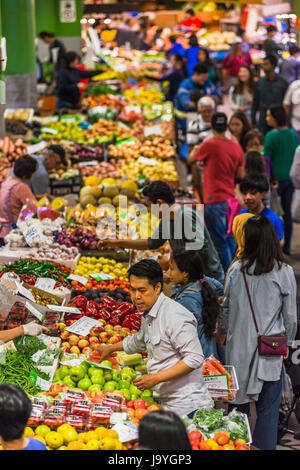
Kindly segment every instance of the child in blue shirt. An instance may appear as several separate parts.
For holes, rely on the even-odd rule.
[[[264,201],[268,192],[269,188],[269,184],[266,176],[256,174],[245,176],[245,178],[240,182],[240,191],[243,197],[246,208],[241,210],[240,214],[249,212],[253,214],[267,217],[272,223],[274,227],[279,240],[283,240],[284,230],[284,224],[281,218],[277,214],[267,207],[265,206]]]

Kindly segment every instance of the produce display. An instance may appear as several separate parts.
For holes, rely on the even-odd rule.
[[[175,166],[173,161],[168,161],[156,160],[152,162],[145,161],[140,161],[130,161],[122,163],[120,170],[122,175],[125,176],[125,175],[132,180],[138,180],[141,176],[145,176],[149,181],[160,180],[173,182],[178,180],[178,176],[176,171]]]
[[[120,284],[123,283],[125,284],[123,288],[121,287],[117,287],[113,289],[106,287],[108,281],[99,281],[101,282],[94,281],[90,281],[84,286],[81,287],[76,285],[76,281],[72,282],[72,287],[77,287],[72,290],[71,296],[75,297],[79,295],[82,295],[88,299],[100,303],[103,296],[108,295],[113,299],[121,303],[126,302],[131,302],[131,297],[127,288],[126,284],[130,285],[127,281],[119,280],[114,279],[115,284],[119,282]],[[90,287],[92,284],[92,288]],[[101,286],[98,285],[101,284]]]
[[[4,139],[0,139],[0,150],[1,154],[0,163],[0,183],[2,183],[7,177],[9,173],[10,169],[14,162],[22,156],[27,154],[27,145],[21,140],[23,139],[18,139],[14,142],[7,137],[4,137]]]
[[[74,259],[79,255],[79,250],[74,246],[69,248],[67,245],[56,243],[43,245],[37,249],[32,250],[29,254],[29,256],[36,259],[55,260],[65,260]]]
[[[127,277],[127,268],[124,263],[117,261],[113,259],[102,257],[99,258],[82,256],[78,262],[76,267],[74,271],[74,274],[81,276],[87,277],[91,274],[107,274],[113,278],[117,277],[121,279],[123,278],[126,279]],[[101,280],[101,276],[99,276],[99,280]]]
[[[169,158],[174,157],[175,153],[175,149],[171,144],[171,140],[160,137],[155,137],[155,136],[151,138],[144,141],[143,143],[137,140],[136,141],[130,140],[128,142],[124,141],[123,143],[109,146],[109,153],[111,157],[117,158],[121,158],[130,160],[134,158],[135,160],[141,156],[149,158],[158,158],[165,159]]]
[[[102,160],[104,156],[104,150],[102,146],[97,146],[83,145],[75,144],[74,147],[72,154],[72,158],[75,160],[85,161],[98,160]]]
[[[26,275],[30,276],[34,275],[38,277],[42,277],[49,278],[53,279],[65,285],[70,285],[70,281],[68,277],[71,273],[71,269],[58,263],[50,261],[40,261],[32,259],[22,259],[11,264],[1,267],[1,272],[4,273],[9,272],[13,272],[21,276]]]
[[[101,162],[95,165],[91,166],[78,166],[81,164],[75,164],[73,168],[81,168],[82,176],[83,180],[90,176],[97,176],[100,178],[112,177],[113,178],[121,178],[120,167],[120,162],[116,162],[115,160],[110,160],[110,162]]]

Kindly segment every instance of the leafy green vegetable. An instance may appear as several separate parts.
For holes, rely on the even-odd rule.
[[[51,350],[46,350],[41,356],[38,361],[37,365],[40,366],[51,366],[56,356],[58,356],[60,352],[60,349],[58,348]]]
[[[14,344],[19,354],[22,354],[28,358],[29,358],[38,351],[41,350],[46,349],[46,346],[43,341],[42,341],[37,337],[33,337],[25,335],[19,337],[14,339]]]
[[[239,416],[235,416],[234,418],[230,418],[226,424],[226,429],[230,434],[230,439],[234,441],[234,440],[239,439],[244,439],[247,443],[248,439],[248,430],[246,425],[243,421]]]
[[[209,409],[211,410],[198,410],[195,414],[193,418],[193,422],[199,430],[203,430],[207,432],[213,431],[219,428],[223,425],[224,421],[223,416],[223,410]]]

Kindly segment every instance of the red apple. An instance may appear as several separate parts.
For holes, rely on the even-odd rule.
[[[89,338],[89,336],[85,336],[79,335],[79,340],[83,340],[81,339],[88,340]]]
[[[113,336],[108,340],[107,344],[115,344],[119,342],[120,340],[116,337],[119,335],[115,335]]]
[[[136,402],[133,400],[131,400],[127,402],[127,408],[135,409],[134,403]]]
[[[69,336],[68,340],[71,346],[73,346],[77,345],[79,341],[79,337],[77,335],[73,334]]]
[[[69,332],[67,331],[62,331],[61,335],[60,333],[60,337],[62,340],[66,340],[69,336]]]
[[[101,334],[100,332],[99,338],[101,342],[106,343],[108,341],[109,337],[107,333],[108,332],[102,332]]]
[[[131,329],[131,334],[133,335],[137,333],[137,330],[133,329],[132,331]]]
[[[91,336],[90,335],[89,340],[90,345],[93,341],[97,340],[99,339],[95,336]]]
[[[94,350],[98,348],[99,348],[100,344],[100,342],[98,341],[96,342],[95,340],[90,346],[92,350]]]
[[[118,334],[113,337],[117,338],[118,342],[123,340],[123,338],[121,334]]]
[[[118,325],[114,326],[114,331],[116,331],[117,332],[122,330],[122,326],[121,325]]]
[[[85,339],[80,339],[78,343],[78,347],[81,349],[85,348],[85,347],[89,346],[89,341],[88,341]]]
[[[90,330],[90,335],[96,336],[98,337],[100,333],[104,331],[104,328],[102,327],[95,327]]]
[[[71,352],[70,348],[65,346],[66,347],[63,347],[61,348],[63,353],[70,353]]]
[[[82,353],[86,355],[88,355],[92,353],[92,349],[89,347],[85,347],[84,349],[83,347]]]
[[[109,331],[113,331],[114,329],[114,327],[112,325],[108,324],[104,327],[104,329],[107,333]]]
[[[61,345],[62,349],[63,347],[67,348],[70,348],[71,346],[69,342],[63,342]]]
[[[72,354],[80,354],[80,350],[78,346],[72,346],[70,350]]]
[[[137,409],[144,409],[148,408],[146,406],[146,402],[143,400],[134,400],[134,408]]]

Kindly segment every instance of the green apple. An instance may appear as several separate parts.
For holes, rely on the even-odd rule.
[[[70,373],[69,374],[73,381],[77,382],[84,378],[85,376],[85,370],[83,367],[79,366],[75,366],[70,369]]]
[[[129,375],[134,379],[136,378],[136,372],[133,368],[127,367],[126,367],[122,369],[122,373],[125,373]]]
[[[99,373],[99,370],[100,372],[103,376],[103,370],[99,368],[95,367],[90,367],[88,370],[88,375],[91,376],[96,372]]]
[[[131,394],[133,394],[139,397],[140,397],[141,393],[142,393],[136,386],[132,385],[131,384],[129,391],[130,389]]]
[[[87,377],[83,378],[78,382],[77,387],[81,389],[86,391],[86,390],[90,389],[89,388],[92,384],[91,380]]]
[[[109,367],[111,370],[113,367],[113,366],[111,362],[107,360],[105,360],[100,363],[100,364],[104,366]]]
[[[70,367],[66,365],[62,366],[57,372],[59,374],[60,378],[61,379],[62,379],[68,375],[69,375],[69,373]]]
[[[149,403],[153,403],[154,400],[152,396],[144,396],[143,398],[142,394],[139,398],[139,399],[143,399],[145,402]]]
[[[130,389],[130,385],[131,385],[129,381],[125,380],[120,380],[119,383],[119,385],[121,389],[125,389],[129,390]]]
[[[112,374],[113,373],[108,372],[104,372],[103,376],[106,382],[107,381],[111,381],[113,379]]]
[[[89,391],[98,391],[102,390],[102,388],[100,384],[94,384],[90,386],[88,390]]]
[[[91,376],[91,380],[93,384],[103,385],[105,384],[105,380],[103,376],[95,373]]]
[[[132,401],[137,400],[141,399],[139,398],[141,397],[135,394],[131,394],[131,399]]]
[[[89,369],[89,365],[85,362],[82,362],[80,365],[80,367],[84,368],[85,372],[85,374],[87,374]]]
[[[152,391],[150,390],[144,390],[141,394],[141,399],[144,399],[146,397],[152,397]]]
[[[75,382],[72,379],[69,375],[67,376],[65,376],[63,380],[63,385],[66,385],[70,387],[71,388],[76,386]]]
[[[112,391],[116,390],[117,386],[117,383],[113,381],[108,381],[110,382],[105,383],[103,390],[104,392],[108,391]]]
[[[113,370],[112,373],[112,377],[114,381],[119,381],[121,378],[121,371],[117,370]]]
[[[131,394],[129,390],[125,388],[121,388],[123,389],[120,389],[120,393],[121,391],[124,395],[127,401],[131,400]]]
[[[126,381],[130,383],[132,382],[132,378],[131,375],[130,375],[127,373],[121,372],[121,379],[124,381]]]

